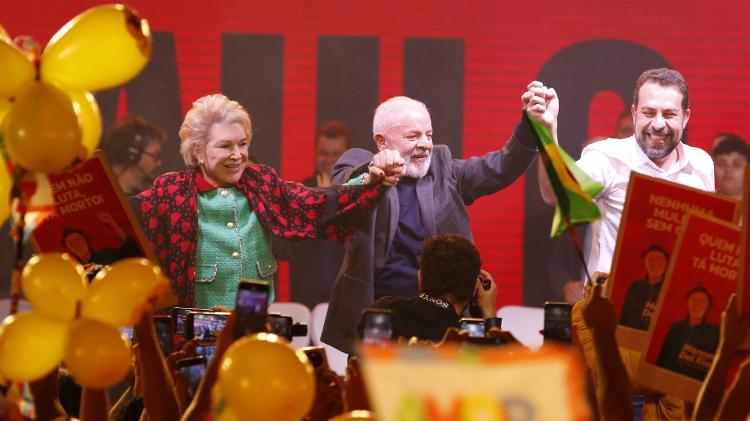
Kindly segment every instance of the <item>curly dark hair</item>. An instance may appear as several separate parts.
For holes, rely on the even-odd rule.
[[[429,238],[422,243],[419,266],[422,276],[422,292],[435,297],[444,297],[449,294],[459,301],[469,301],[473,294],[481,266],[481,262],[479,252],[473,244],[461,235],[455,234],[441,234]]]

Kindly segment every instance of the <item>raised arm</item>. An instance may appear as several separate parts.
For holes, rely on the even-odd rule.
[[[616,319],[614,307],[608,299],[601,296],[602,285],[596,285],[591,294],[586,300],[583,312],[584,322],[591,328],[593,343],[600,375],[599,411],[603,419],[633,419],[631,397],[631,389],[627,373],[619,352],[615,337]]]
[[[459,184],[462,197],[466,204],[470,204],[477,198],[500,190],[508,186],[525,173],[537,155],[538,145],[532,127],[523,117],[514,132],[504,146],[481,156],[460,160],[453,160],[453,173]],[[555,133],[557,125],[557,114],[558,100],[554,90],[546,87],[539,82],[532,82],[522,98],[524,112],[528,109],[529,117],[542,123]]]
[[[549,88],[539,81],[534,81],[527,85],[527,90],[521,97],[523,109],[529,116],[541,122],[550,129],[553,138],[557,143],[557,117],[559,110],[559,100],[555,91],[553,88]],[[556,206],[557,200],[546,173],[541,157],[538,160],[537,168],[540,192],[545,203]]]
[[[711,367],[701,387],[695,406],[692,418],[694,420],[713,419],[719,408],[726,385],[732,357],[750,332],[750,313],[742,315],[740,314],[739,305],[736,295],[732,295],[722,316],[721,332],[719,345]]]

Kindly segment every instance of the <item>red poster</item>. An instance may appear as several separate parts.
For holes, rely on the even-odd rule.
[[[680,231],[683,219],[688,211],[697,211],[730,222],[734,221],[738,205],[735,200],[663,180],[657,179],[633,172],[630,179],[625,206],[619,230],[611,274],[607,287],[607,293],[614,304],[619,318],[617,333],[618,343],[625,348],[641,350],[645,347],[648,328],[656,309],[670,259]]]
[[[750,265],[747,264],[748,248],[748,238],[750,231],[747,221],[750,221],[750,194],[750,167],[746,167],[744,177],[744,188],[741,221],[742,226],[741,243],[740,275],[738,279],[738,298],[741,305],[741,309],[742,313],[750,311],[750,291],[745,291],[745,281],[750,279]],[[750,341],[747,341],[745,347],[750,349]]]
[[[652,327],[637,375],[637,383],[647,388],[671,394],[688,401],[694,401],[704,379],[710,368],[719,343],[721,315],[732,293],[736,292],[740,255],[740,231],[739,226],[703,215],[690,213],[686,221],[674,252]]]
[[[128,203],[124,199],[119,186],[108,165],[99,153],[94,157],[67,171],[61,173],[48,175],[54,201],[54,214],[47,218],[33,231],[32,235],[38,249],[42,252],[66,252],[74,256],[83,264],[110,264],[122,258],[141,256],[157,262]]]

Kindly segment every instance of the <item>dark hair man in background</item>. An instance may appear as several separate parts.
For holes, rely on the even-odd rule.
[[[419,287],[419,295],[411,297],[395,296],[383,296],[372,304],[371,308],[392,310],[393,314],[393,337],[417,338],[439,342],[448,328],[457,327],[461,316],[475,297],[484,318],[494,317],[496,310],[496,286],[489,273],[481,269],[480,253],[470,241],[458,234],[443,234],[430,237],[422,243],[417,279]],[[490,288],[485,290],[481,285],[480,274],[482,278],[490,281]]]
[[[311,187],[326,187],[332,184],[332,170],[334,165],[339,158],[346,150],[350,149],[353,141],[353,132],[347,125],[340,121],[332,120],[322,124],[318,129],[315,142],[315,174],[301,182],[306,186]]]
[[[290,301],[304,304],[311,309],[320,303],[328,301],[335,278],[342,263],[344,252],[344,245],[335,241],[323,240],[289,241],[274,239],[272,244],[274,256],[278,259],[289,261]],[[331,185],[331,174],[333,166],[340,156],[351,147],[353,140],[353,131],[341,121],[332,120],[322,124],[317,131],[315,141],[315,174],[301,181],[307,187],[326,187]]]
[[[739,200],[743,199],[744,177],[745,168],[750,162],[750,148],[745,141],[735,134],[727,133],[722,133],[713,139],[722,138],[717,142],[713,142],[712,155],[715,168],[715,176],[716,192]]]
[[[128,116],[110,130],[102,145],[102,149],[106,158],[109,162],[125,195],[130,196],[141,192],[149,187],[162,163],[161,158],[162,144],[165,138],[165,131],[149,120],[138,116]]]

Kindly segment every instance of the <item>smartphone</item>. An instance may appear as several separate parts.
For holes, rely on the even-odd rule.
[[[196,356],[196,357],[181,359],[177,361],[177,368],[185,377],[187,385],[187,390],[188,402],[191,402],[197,390],[199,384],[204,375],[207,363],[206,357],[200,356]]]
[[[118,329],[121,333],[122,334],[126,336],[129,341],[133,344],[136,344],[134,329],[131,325],[126,327],[119,327]]]
[[[545,341],[550,340],[567,344],[571,343],[571,326],[572,304],[565,302],[545,302],[544,309],[544,325],[543,334]]]
[[[198,343],[195,348],[195,356],[204,356],[208,364],[214,355],[216,344],[214,343]]]
[[[230,313],[222,312],[189,312],[186,318],[185,327],[185,338],[189,340],[195,338],[204,341],[215,341],[219,333],[226,323]]]
[[[165,356],[171,353],[173,347],[172,326],[172,321],[170,316],[154,315],[152,318],[158,342],[162,351]]]
[[[490,332],[488,331],[492,328],[502,329],[502,318],[498,317],[491,317],[486,319],[485,320],[485,332]]]
[[[292,325],[293,327],[292,317],[270,312],[266,317],[266,325],[265,323],[266,332],[275,334],[285,338],[290,341],[292,340]]]
[[[480,338],[485,336],[485,323],[484,319],[476,318],[461,318],[459,321],[459,328],[461,332],[466,331],[469,337],[476,338]]]
[[[251,334],[265,331],[266,323],[266,316],[268,308],[269,294],[270,287],[268,282],[257,280],[244,280],[239,283],[237,293],[235,307],[237,318],[235,324],[234,334],[236,338]]]
[[[188,312],[210,312],[213,310],[207,309],[193,308],[177,307],[173,307],[170,311],[170,316],[173,322],[174,326],[174,333],[181,336],[185,337],[185,323],[187,316]]]
[[[313,366],[316,370],[328,368],[328,364],[325,349],[321,346],[311,346],[309,347],[305,347],[301,349],[305,354],[308,358]]]
[[[363,311],[362,322],[362,340],[364,344],[385,345],[391,342],[393,334],[393,315],[392,311],[384,309],[367,309]]]

